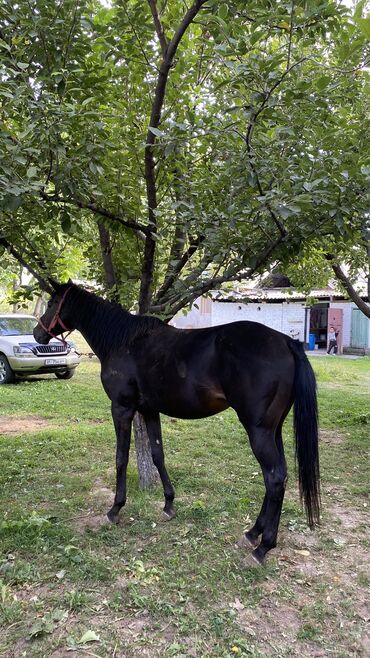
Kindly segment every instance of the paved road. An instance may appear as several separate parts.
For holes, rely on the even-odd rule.
[[[324,350],[306,350],[307,357],[308,356],[322,357],[331,356],[331,358],[350,359],[356,359],[363,358],[362,355],[352,355],[348,354],[332,355],[328,355],[326,351]]]

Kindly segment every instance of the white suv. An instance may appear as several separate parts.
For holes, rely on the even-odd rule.
[[[51,340],[48,345],[42,345],[36,342],[33,336],[33,330],[37,323],[37,319],[31,315],[13,314],[0,314],[0,385],[13,382],[18,375],[31,375],[43,373],[54,373],[58,379],[69,379],[74,375],[75,369],[80,362],[80,357],[71,341],[65,344],[57,340]]]

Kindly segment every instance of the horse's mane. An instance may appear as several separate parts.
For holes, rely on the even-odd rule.
[[[94,344],[94,348],[103,357],[123,346],[130,347],[137,339],[146,335],[159,326],[164,324],[162,320],[156,317],[132,314],[115,302],[110,302],[73,284],[70,288],[68,304],[70,313],[79,318],[79,323],[87,329]]]

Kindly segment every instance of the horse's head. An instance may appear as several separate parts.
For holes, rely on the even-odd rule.
[[[46,311],[40,319],[33,332],[35,340],[41,344],[47,344],[51,338],[57,337],[64,332],[70,333],[75,327],[71,323],[68,311],[68,296],[73,286],[71,279],[67,284],[60,284],[50,278],[49,280],[54,290],[48,302]]]

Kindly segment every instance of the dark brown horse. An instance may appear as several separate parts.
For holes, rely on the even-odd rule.
[[[117,439],[116,467],[117,477],[115,501],[107,516],[115,524],[126,501],[126,471],[128,462],[132,420],[137,410],[145,417],[153,458],[163,483],[165,500],[164,512],[169,517],[174,516],[174,491],[165,467],[160,422],[160,412],[173,417],[190,419],[207,417],[232,406],[248,434],[252,449],[262,469],[266,491],[261,510],[254,525],[243,537],[253,548],[253,557],[261,564],[270,548],[275,547],[286,482],[287,472],[282,439],[282,425],[294,402],[294,421],[300,492],[304,502],[310,528],[319,520],[319,467],[316,388],[314,375],[301,343],[261,324],[245,321],[196,330],[178,330],[156,318],[132,315],[118,305],[107,302],[70,282],[61,286],[54,283],[55,292],[49,301],[47,310],[34,330],[34,339],[44,344],[67,329],[81,332],[101,362],[101,380],[112,405],[112,413]]]

